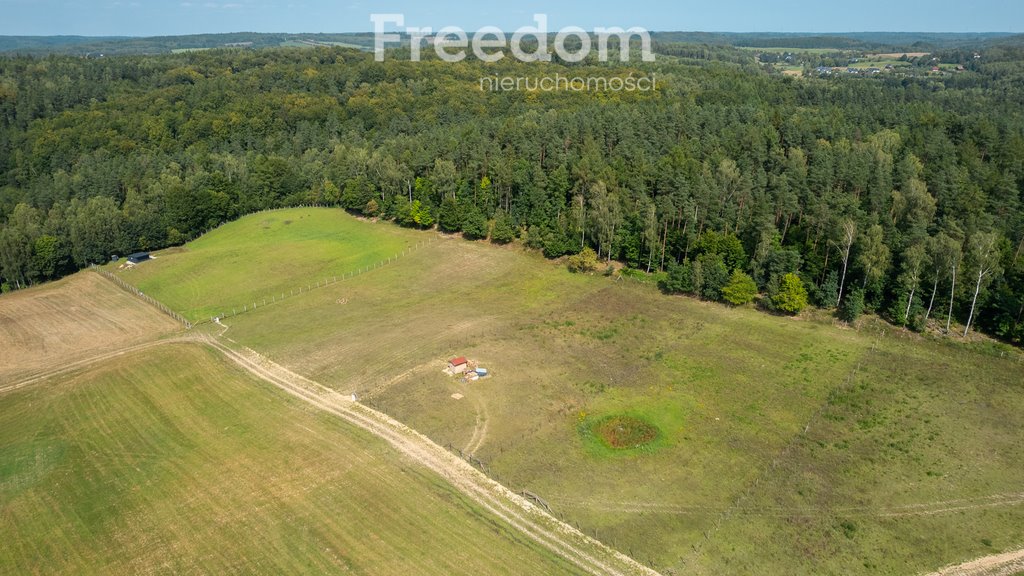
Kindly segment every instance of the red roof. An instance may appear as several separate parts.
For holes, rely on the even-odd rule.
[[[464,357],[458,357],[458,358],[451,359],[449,363],[453,366],[458,366],[462,365],[467,364],[468,360]]]

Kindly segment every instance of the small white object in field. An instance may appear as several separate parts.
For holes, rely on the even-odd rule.
[[[460,400],[464,398],[463,394],[455,393],[450,396],[455,400]]]

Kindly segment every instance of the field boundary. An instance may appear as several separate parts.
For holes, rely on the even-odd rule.
[[[229,314],[226,310],[218,315],[192,323],[190,327],[213,323],[218,320],[235,317],[244,314],[294,298],[313,291],[347,281],[394,263],[420,249],[433,243],[436,239],[432,237],[419,242],[408,248],[392,256],[375,263],[344,274],[340,276],[334,276],[312,282],[307,282],[305,286],[299,285],[297,289],[291,289],[288,293],[274,294],[255,301],[250,305],[244,304],[241,311],[234,306]]]
[[[195,325],[180,314],[172,310],[161,302],[147,295],[137,288],[112,273],[92,265],[90,269],[110,281],[123,290],[141,299],[181,324],[187,329],[192,329]]]

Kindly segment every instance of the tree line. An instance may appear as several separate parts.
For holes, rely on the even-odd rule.
[[[1024,337],[1024,209],[1024,65],[1019,49],[990,49],[962,75],[932,79],[854,78],[796,79],[767,74],[744,50],[677,46],[651,64],[550,63],[543,74],[638,76],[657,73],[658,90],[651,93],[482,92],[480,76],[538,74],[538,68],[504,59],[501,63],[374,61],[372,55],[344,49],[215,50],[185,54],[88,59],[55,56],[0,58],[0,275],[5,291],[48,280],[119,254],[180,244],[217,225],[258,209],[317,203],[417,227],[528,245],[554,258],[593,250],[593,261],[618,261],[643,272],[659,273],[664,290],[741,303],[760,293],[767,308],[788,313],[811,304],[854,316],[867,309],[910,328],[972,326],[1019,345]]]

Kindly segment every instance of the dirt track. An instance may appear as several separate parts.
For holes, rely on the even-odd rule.
[[[251,350],[240,346],[225,338],[195,333],[126,346],[123,340],[96,342],[95,355],[52,368],[19,374],[17,381],[0,384],[0,394],[42,382],[51,377],[81,369],[114,357],[176,342],[200,342],[209,345],[242,368],[293,396],[384,439],[406,457],[438,474],[477,504],[552,551],[590,573],[619,575],[634,574],[658,575],[655,571],[616,551],[547,514],[529,501],[496,482],[421,434],[389,417],[272,362]],[[952,500],[885,510],[848,509],[849,513],[877,516],[931,515],[969,509],[1022,504],[1024,494],[1002,494],[973,500]],[[934,572],[927,576],[1007,576],[1024,571],[1024,549],[981,558]],[[656,511],[687,515],[697,509],[707,513],[705,507],[661,507],[649,503],[619,502],[592,503],[566,501],[562,504],[629,511]],[[476,430],[468,448],[478,447],[486,439],[487,414],[478,414]],[[50,366],[55,362],[55,349],[46,350]],[[750,510],[755,514],[771,514],[771,510]]]
[[[958,565],[945,568],[929,574],[928,576],[1010,576],[1024,572],[1024,549],[988,556],[974,560]]]
[[[624,575],[633,574],[658,575],[655,571],[616,551],[549,515],[527,500],[484,475],[469,464],[410,428],[381,413],[366,407],[336,392],[294,373],[248,349],[237,349],[216,338],[206,337],[204,341],[246,370],[290,394],[372,433],[388,442],[403,455],[437,473],[483,508],[554,552],[592,574]]]

